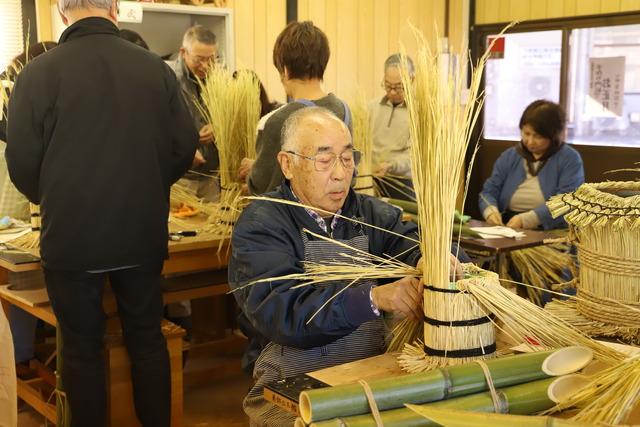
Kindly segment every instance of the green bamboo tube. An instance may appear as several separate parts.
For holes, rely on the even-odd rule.
[[[481,392],[487,390],[487,384],[482,368],[476,362],[412,374],[375,380],[368,382],[380,411],[401,407],[406,403],[424,403]],[[350,384],[340,386],[303,391],[300,395],[300,416],[306,423],[333,418],[369,413],[369,405],[361,384]],[[542,364],[553,351],[530,353],[485,360],[496,387],[504,387],[549,377],[542,370]],[[447,394],[447,376],[451,385]]]
[[[487,426],[498,427],[511,427],[515,426],[522,427],[567,427],[571,426],[575,427],[592,425],[565,419],[558,418],[547,416],[531,416],[489,413],[481,413],[447,409],[448,410],[439,409],[425,405],[420,406],[416,405],[407,405],[407,407],[422,416],[441,425],[449,427],[483,427]]]
[[[403,209],[404,212],[416,215],[417,213],[418,215],[418,209],[417,204],[418,203],[409,201],[396,199],[392,198],[384,199],[384,200],[391,204],[399,207]]]
[[[512,414],[525,415],[537,413],[550,408],[555,404],[547,397],[547,389],[553,378],[545,379],[517,385],[498,390],[499,398],[508,412]],[[429,403],[424,406],[440,409],[462,410],[476,412],[495,412],[493,400],[490,393],[485,392],[443,401]],[[440,426],[440,424],[427,419],[407,407],[380,412],[382,422],[385,427],[423,427]],[[311,427],[376,427],[376,422],[371,414],[364,414],[351,417],[345,417],[311,423]]]

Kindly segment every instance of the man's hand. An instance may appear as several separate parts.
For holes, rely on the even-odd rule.
[[[423,317],[422,305],[423,295],[423,287],[420,281],[414,277],[406,277],[402,279],[385,285],[376,287],[372,289],[372,297],[374,305],[380,310],[390,312],[399,312],[410,318],[420,321]]]
[[[515,215],[510,219],[506,225],[511,228],[514,229],[522,229],[523,227],[523,223],[522,219],[519,215]]]
[[[495,212],[491,214],[486,218],[487,225],[488,224],[494,226],[504,226],[504,224],[501,216],[499,212]]]
[[[192,167],[197,167],[203,165],[206,161],[202,154],[199,150],[196,150],[192,164]]]
[[[464,278],[464,272],[462,266],[462,265],[458,259],[452,254],[450,254],[450,272],[449,274],[452,281],[456,281]]]
[[[242,158],[240,166],[238,172],[238,180],[243,182],[250,173],[253,165],[255,161],[255,159],[246,158]]]
[[[200,129],[199,134],[199,141],[201,144],[205,144],[212,143],[214,138],[213,130],[211,125],[207,124]]]

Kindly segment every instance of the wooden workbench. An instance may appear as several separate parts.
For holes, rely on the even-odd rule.
[[[200,234],[193,237],[184,237],[180,242],[169,241],[169,257],[164,263],[163,274],[170,277],[167,282],[188,282],[191,276],[180,275],[195,273],[195,287],[186,283],[180,284],[171,290],[163,292],[163,299],[165,303],[194,299],[225,294],[229,290],[226,280],[226,268],[230,242],[209,234]],[[105,312],[109,318],[107,322],[107,334],[105,338],[105,352],[108,392],[108,411],[109,425],[118,427],[139,426],[135,414],[130,376],[130,364],[126,350],[122,340],[115,299],[107,288],[103,302]],[[183,395],[182,358],[182,337],[185,331],[166,321],[163,325],[163,332],[167,340],[170,357],[172,389],[172,427],[182,426]],[[25,290],[12,290],[9,285],[0,286],[0,296],[3,306],[15,305],[53,326],[57,323],[45,289]],[[43,415],[52,423],[56,423],[56,412],[55,399],[42,396],[39,390],[41,379],[25,381],[18,379],[18,396]],[[8,272],[22,272],[41,269],[39,262],[16,265],[0,258],[0,283],[7,283]],[[38,256],[37,249],[28,252]]]

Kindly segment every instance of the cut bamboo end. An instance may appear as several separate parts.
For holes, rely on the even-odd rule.
[[[579,374],[574,374],[572,375],[567,375],[559,377],[549,385],[548,394],[549,399],[558,404],[566,402],[580,391],[587,387],[590,382],[589,377]]]
[[[558,376],[570,374],[579,371],[588,365],[593,359],[593,351],[589,348],[581,346],[571,346],[557,350],[546,358],[542,365],[543,372],[550,376]]]
[[[311,403],[308,393],[304,391],[299,394],[299,405],[298,407],[300,415],[300,421],[304,423],[303,419],[304,420],[310,421],[314,419],[313,409]],[[305,423],[301,425],[306,425]],[[298,424],[295,425],[298,426]]]
[[[299,417],[297,417],[294,422],[294,427],[305,427],[308,425]]]

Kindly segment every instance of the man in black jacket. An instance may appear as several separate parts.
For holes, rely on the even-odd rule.
[[[136,413],[144,426],[168,426],[170,417],[170,375],[167,349],[160,327],[162,304],[160,289],[160,272],[167,253],[167,223],[170,187],[191,165],[199,137],[183,100],[174,74],[159,57],[118,37],[116,0],[59,0],[58,5],[64,23],[70,25],[61,36],[59,46],[35,59],[24,68],[17,80],[9,104],[7,159],[12,181],[33,203],[40,204],[42,218],[41,255],[48,293],[64,339],[63,380],[71,408],[73,426],[102,426],[105,422],[106,397],[104,360],[102,351],[105,320],[101,302],[105,280],[109,279],[117,300],[125,340],[131,361]]]

